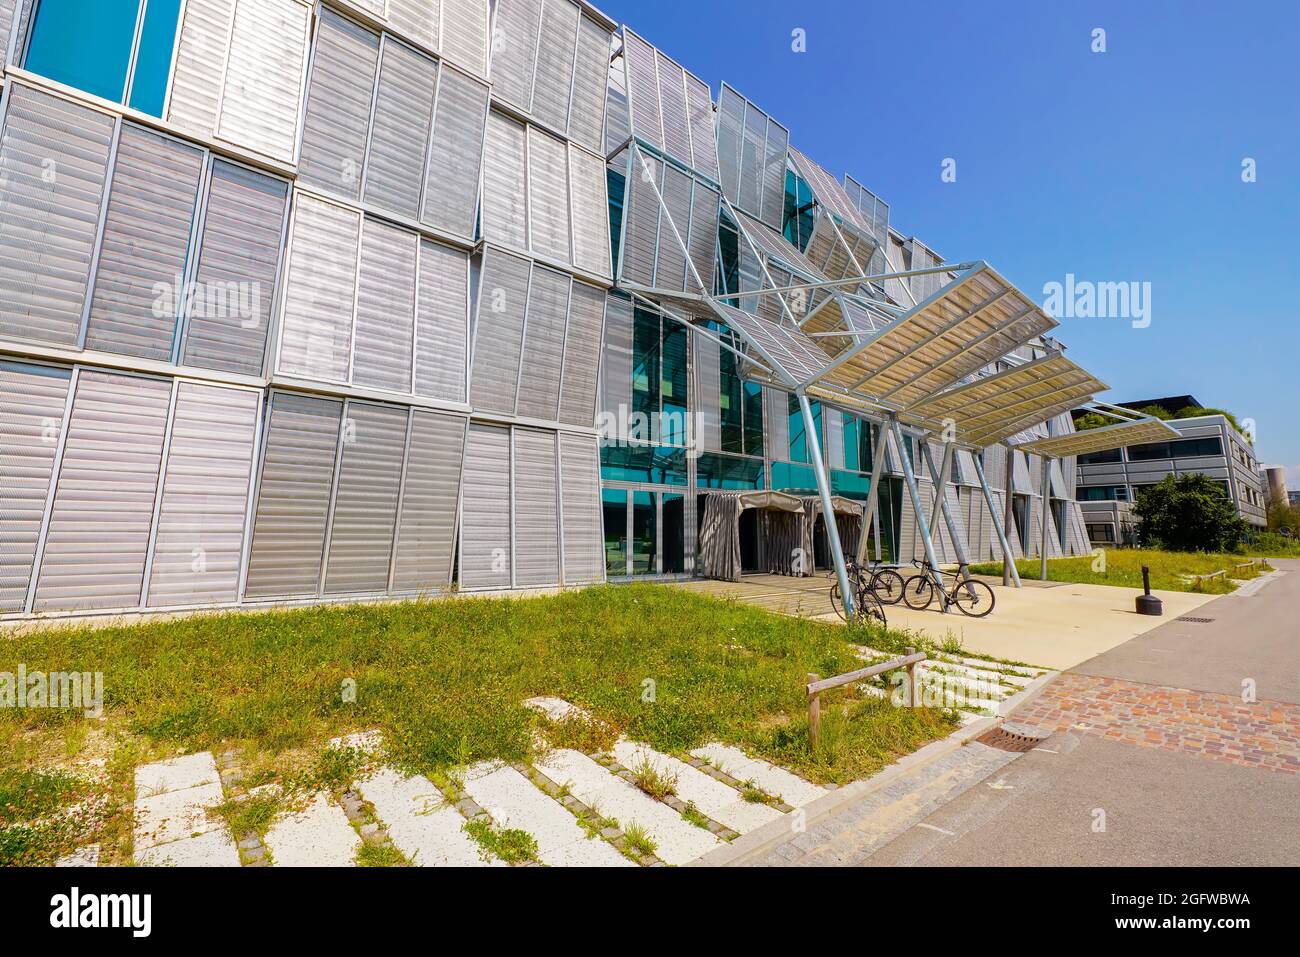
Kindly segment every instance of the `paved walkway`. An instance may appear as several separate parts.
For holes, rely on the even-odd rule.
[[[1294,608],[1300,596],[1300,562],[1280,562],[1281,574],[1251,594],[1223,596],[1203,606],[1197,623],[1171,620],[1055,679],[1040,696],[1013,712],[1009,726],[1043,739],[1034,749],[913,818],[894,838],[883,843],[867,835],[847,849],[830,838],[802,850],[803,855],[834,853],[846,862],[870,865],[1300,865],[1300,696],[1296,687],[1300,664]],[[859,817],[871,819],[877,810],[865,807]]]
[[[941,642],[950,635],[959,638],[966,650],[1055,669],[1070,668],[1148,631],[1167,620],[1191,613],[1212,600],[1214,596],[1162,591],[1154,592],[1166,604],[1164,620],[1136,615],[1133,602],[1140,590],[1098,585],[1026,582],[1021,589],[1001,586],[1000,579],[984,578],[995,589],[996,607],[987,618],[973,619],[954,611],[945,615],[935,610],[914,611],[901,603],[886,607],[889,625],[922,632]],[[824,576],[801,578],[755,574],[737,583],[702,580],[683,581],[677,587],[708,594],[730,597],[778,612],[829,621],[839,621],[829,603],[830,580]]]

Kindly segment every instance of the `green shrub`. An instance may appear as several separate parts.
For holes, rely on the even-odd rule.
[[[1179,551],[1231,552],[1236,550],[1248,531],[1246,524],[1220,486],[1208,476],[1197,473],[1175,477],[1171,475],[1139,494],[1133,510],[1138,522],[1138,533],[1144,546]]]

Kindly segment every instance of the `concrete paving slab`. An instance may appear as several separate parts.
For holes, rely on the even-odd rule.
[[[536,764],[537,769],[555,784],[569,787],[574,796],[603,816],[616,819],[624,830],[632,823],[642,826],[657,845],[656,855],[667,864],[684,864],[719,846],[721,842],[711,833],[688,822],[670,808],[652,799],[632,785],[619,778],[585,755],[573,750],[560,749],[552,752]]]
[[[691,751],[693,756],[713,763],[727,774],[742,782],[751,781],[760,789],[779,798],[793,807],[800,807],[826,794],[826,789],[811,783],[786,770],[759,759],[750,757],[738,748],[718,743],[713,743]]]
[[[166,843],[207,833],[218,828],[224,828],[224,823],[208,814],[209,810],[221,804],[224,798],[220,784],[214,782],[137,799],[135,806],[135,836],[134,843],[137,853]]]
[[[158,867],[237,867],[241,865],[237,848],[227,829],[223,827],[198,836],[175,841],[142,851],[137,846],[136,861],[139,866]]]
[[[540,861],[549,866],[636,866],[607,843],[599,839],[591,839],[569,811],[540,790],[529,780],[512,767],[486,763],[471,769],[465,774],[465,789],[477,804],[488,812],[500,828],[525,830],[537,841]]]
[[[273,865],[280,867],[340,867],[355,866],[355,857],[362,844],[360,837],[350,824],[344,811],[325,794],[317,794],[305,809],[285,815],[277,820],[267,832],[264,842],[271,854]]]
[[[137,798],[147,797],[167,792],[180,790],[206,784],[219,783],[219,776],[213,755],[209,751],[184,756],[139,766],[135,772],[135,793]]]
[[[418,866],[505,866],[500,860],[484,861],[480,855],[480,848],[463,830],[465,820],[455,808],[447,805],[442,792],[426,778],[419,776],[405,776],[390,768],[384,768],[371,777],[356,782],[356,787],[365,799],[372,804],[379,819],[387,828],[394,845]]]
[[[694,804],[703,814],[741,834],[746,833],[781,816],[780,812],[768,805],[745,801],[739,792],[681,760],[658,752],[646,745],[620,740],[614,746],[614,755],[619,763],[635,772],[644,761],[659,773],[676,779],[676,794],[680,800]]]
[[[97,867],[100,856],[100,844],[92,844],[81,848],[57,860],[54,867]]]

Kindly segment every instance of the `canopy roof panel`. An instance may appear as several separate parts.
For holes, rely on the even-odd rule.
[[[1062,406],[1070,409],[1109,387],[1061,354],[1054,354],[950,389],[914,404],[908,410],[909,414],[954,423],[960,440],[972,445],[986,446],[991,436],[1006,437],[1059,414]]]
[[[1161,420],[1153,418],[1146,418],[1017,444],[1014,448],[1057,458],[1089,454],[1130,445],[1164,441],[1180,437],[1178,432]]]
[[[792,386],[816,377],[829,363],[829,357],[815,345],[815,341],[792,327],[773,323],[753,316],[737,308],[715,301],[714,305],[728,326],[740,334],[758,353],[758,357],[778,380]]]

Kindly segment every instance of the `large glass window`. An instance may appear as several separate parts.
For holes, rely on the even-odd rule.
[[[843,416],[843,444],[846,469],[869,473],[873,467],[873,429],[870,422],[858,416],[845,412]]]
[[[736,353],[722,347],[719,351],[720,393],[719,399],[721,448],[723,452],[759,456],[763,456],[763,394],[761,385],[741,379]],[[725,341],[739,349],[740,341],[724,324],[710,323],[709,328],[719,334]]]
[[[1122,461],[1122,450],[1118,448],[1098,452],[1085,454],[1078,457],[1077,461],[1078,465],[1100,464],[1114,463]]]
[[[662,505],[662,535],[663,573],[668,574],[683,574],[686,568],[685,541],[685,500],[684,495],[665,493],[661,495]]]
[[[634,314],[633,341],[632,402],[633,412],[645,417],[649,430],[648,438],[655,442],[683,446],[687,444],[688,412],[688,351],[689,331],[680,323],[643,309],[637,309]]]
[[[662,353],[660,394],[662,403],[663,421],[661,441],[671,445],[685,445],[687,441],[688,403],[688,387],[687,346],[689,331],[682,325],[673,320],[664,319],[662,331]]]
[[[633,498],[631,555],[633,575],[656,574],[657,536],[657,516],[654,493],[645,491],[634,491]]]
[[[802,251],[806,249],[811,236],[814,224],[814,197],[810,185],[792,170],[787,170],[785,196],[784,234],[787,241]]]
[[[816,473],[812,467],[780,462],[774,462],[771,467],[772,477],[772,488],[781,491],[813,493],[817,491]]]
[[[763,464],[761,460],[709,453],[699,455],[696,464],[696,488],[729,489],[760,489],[764,487],[763,476]]]
[[[607,574],[611,577],[621,577],[627,575],[627,530],[628,514],[627,491],[622,489],[605,489],[602,493],[602,506]]]
[[[37,0],[24,65],[30,71],[114,102],[125,103],[156,116],[161,116],[171,64],[181,0]]]
[[[789,458],[791,462],[811,464],[812,460],[804,419],[799,401],[795,395],[789,394],[787,403],[789,418],[788,430],[789,440]],[[810,404],[818,441],[824,433],[822,426],[822,409],[821,402],[811,401]]]
[[[617,264],[619,260],[622,222],[624,213],[625,181],[625,176],[611,169],[607,169],[607,178],[609,202],[609,214],[612,242],[612,262]]]
[[[688,480],[685,448],[662,447],[627,444],[603,446],[601,452],[602,478],[606,481],[681,486],[685,486]]]

